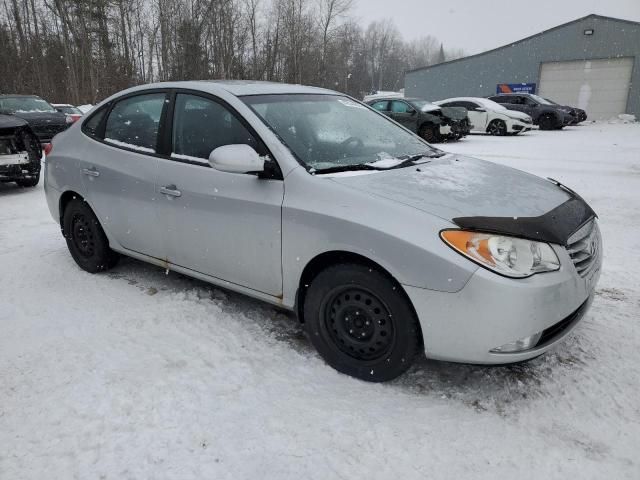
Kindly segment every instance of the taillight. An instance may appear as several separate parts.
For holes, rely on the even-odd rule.
[[[53,146],[52,147],[52,143],[49,143],[45,144],[43,149],[44,151],[45,156],[48,156],[52,150]]]

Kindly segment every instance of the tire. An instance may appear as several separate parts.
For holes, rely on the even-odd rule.
[[[40,175],[39,171],[36,175],[29,178],[21,179],[15,181],[15,182],[19,187],[28,188],[34,187],[39,183]]]
[[[412,307],[398,284],[381,272],[363,265],[348,263],[329,267],[318,274],[311,283],[305,297],[303,311],[306,331],[312,343],[327,363],[340,372],[369,382],[381,382],[391,380],[401,375],[411,366],[421,343],[420,327]]]
[[[549,114],[544,114],[546,115],[541,116],[538,124],[540,129],[543,130],[551,130],[557,128],[556,125],[556,119],[553,115]]]
[[[437,143],[442,141],[441,136],[436,125],[427,124],[422,126],[421,125],[419,132],[419,136],[429,143]]]
[[[108,240],[95,214],[84,200],[75,197],[66,207],[63,214],[63,233],[71,255],[80,268],[90,273],[96,273],[107,270],[115,266],[119,258],[118,254],[110,249]]]
[[[493,120],[487,128],[487,133],[494,136],[503,136],[507,135],[507,127],[504,121],[500,120]]]

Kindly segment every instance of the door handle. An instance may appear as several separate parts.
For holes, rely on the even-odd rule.
[[[171,196],[176,197],[180,197],[181,195],[181,191],[177,190],[176,186],[172,184],[173,185],[167,185],[159,188],[160,193]]]
[[[83,174],[84,174],[91,177],[98,177],[100,174],[100,172],[98,171],[93,167],[89,168],[83,168],[82,170]]]

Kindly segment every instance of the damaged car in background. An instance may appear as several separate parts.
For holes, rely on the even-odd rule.
[[[18,186],[27,187],[33,187],[37,185],[40,174],[42,150],[38,139],[26,121],[18,117],[0,114],[0,182],[15,182]]]
[[[50,142],[55,135],[67,129],[73,122],[72,118],[56,110],[53,106],[43,99],[35,95],[0,95],[0,114],[12,115],[23,119],[28,123],[32,130],[37,136],[41,144],[46,144]]]
[[[380,97],[366,101],[368,105],[386,115],[410,130],[416,133],[429,143],[434,143],[446,141],[456,141],[468,135],[472,128],[466,109],[459,107],[442,107],[422,99],[414,98]]]

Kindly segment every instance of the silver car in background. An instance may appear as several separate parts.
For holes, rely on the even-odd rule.
[[[59,222],[73,259],[86,271],[97,272],[113,267],[122,253],[294,311],[323,358],[337,370],[370,381],[391,380],[404,372],[423,348],[428,358],[484,364],[499,364],[527,360],[545,352],[571,331],[588,309],[601,268],[601,242],[595,213],[579,196],[563,185],[496,164],[441,152],[382,114],[345,95],[319,88],[259,82],[232,81],[162,83],[132,88],[108,98],[68,130],[56,136],[45,166],[45,194],[53,218]]]

